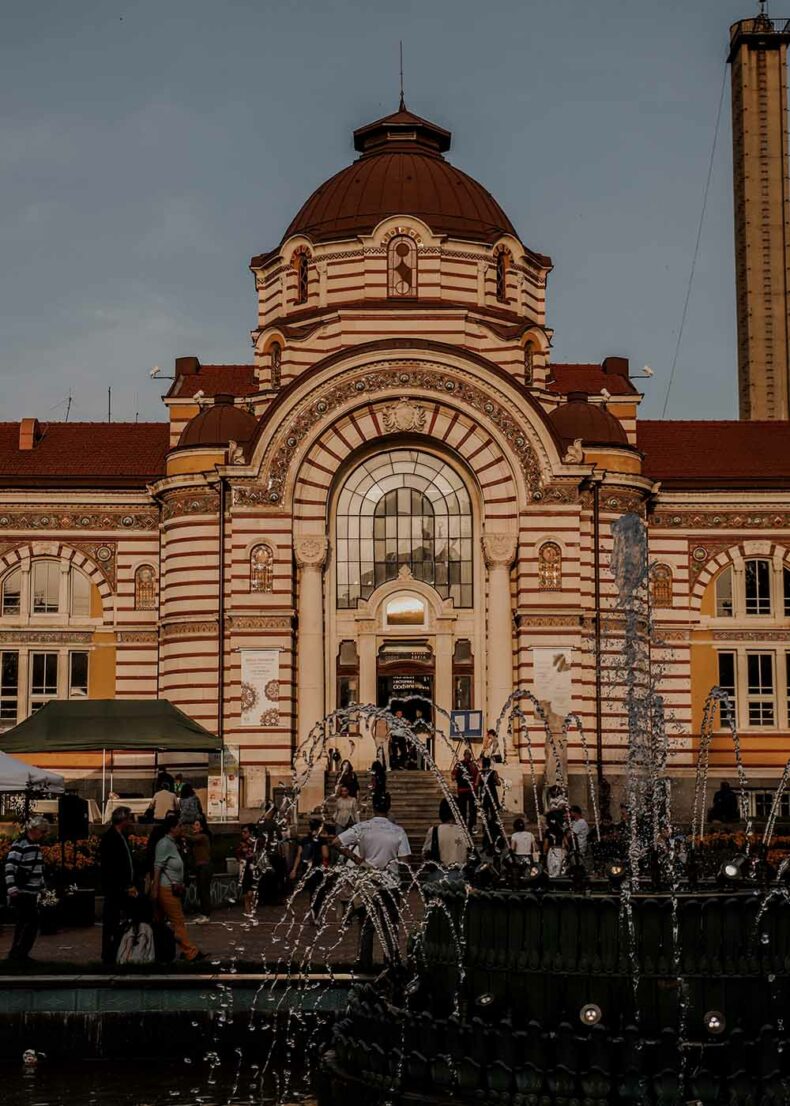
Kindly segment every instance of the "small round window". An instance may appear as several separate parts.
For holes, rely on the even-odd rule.
[[[408,626],[424,626],[426,617],[425,605],[419,597],[412,595],[394,597],[387,602],[385,610],[386,625],[391,627]]]

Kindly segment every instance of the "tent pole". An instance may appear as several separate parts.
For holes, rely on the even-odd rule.
[[[104,810],[106,806],[106,750],[104,747],[102,750],[102,819],[104,816]]]
[[[224,763],[224,743],[221,747],[220,756],[220,770],[222,785],[222,820],[225,821],[227,813],[227,794]]]

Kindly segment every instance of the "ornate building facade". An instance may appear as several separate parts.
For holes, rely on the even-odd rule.
[[[525,245],[492,195],[445,159],[451,134],[402,108],[354,133],[359,158],[317,189],[301,208],[277,247],[250,261],[258,308],[248,365],[203,365],[196,356],[179,358],[165,404],[169,420],[150,424],[7,423],[0,425],[0,720],[8,727],[53,697],[165,697],[237,748],[250,799],[257,797],[263,772],[282,777],[314,722],[339,707],[424,695],[423,710],[479,710],[490,725],[515,687],[534,689],[558,732],[567,709],[579,712],[591,757],[609,777],[622,771],[625,737],[620,709],[606,686],[605,655],[617,649],[607,630],[617,600],[611,574],[612,524],[627,511],[639,512],[648,525],[651,599],[657,632],[654,648],[673,739],[672,769],[681,779],[692,774],[706,694],[718,682],[733,692],[746,762],[755,781],[776,777],[790,752],[790,432],[788,422],[655,422],[637,418],[641,396],[622,357],[575,365],[553,363],[545,303],[551,260]],[[509,763],[544,772],[544,740],[528,746],[522,726],[512,735]],[[714,738],[711,775],[732,775],[732,743],[724,731]],[[581,777],[586,757],[578,728],[566,737],[569,772]],[[89,757],[72,757],[60,766],[75,775],[96,771]],[[447,768],[451,751],[442,744],[436,758]]]

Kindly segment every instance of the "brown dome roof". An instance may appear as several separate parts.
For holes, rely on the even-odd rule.
[[[203,409],[187,423],[182,432],[178,444],[178,448],[225,447],[232,440],[240,443],[249,440],[257,426],[257,418],[247,410],[234,406],[234,396],[226,394],[219,394],[215,396],[214,404]]]
[[[629,443],[622,423],[603,407],[588,402],[587,393],[573,392],[568,395],[568,401],[549,413],[548,417],[557,433],[566,445],[579,439],[585,444],[608,444],[628,447]]]
[[[286,230],[283,241],[296,234],[304,234],[314,241],[323,241],[370,233],[383,218],[395,215],[413,215],[424,221],[434,232],[474,241],[491,242],[504,233],[516,235],[511,222],[491,194],[480,184],[445,161],[442,155],[450,146],[451,136],[449,132],[409,112],[401,104],[401,110],[355,131],[353,143],[362,156],[323,184],[311,195]]]

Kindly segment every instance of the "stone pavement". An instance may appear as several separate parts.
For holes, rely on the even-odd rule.
[[[344,932],[336,915],[320,933],[307,917],[309,902],[307,894],[299,894],[289,917],[283,905],[260,907],[253,922],[243,915],[240,905],[223,906],[214,912],[209,923],[200,926],[187,918],[190,936],[206,955],[211,966],[218,970],[236,967],[267,965],[271,968],[290,960],[318,970],[328,965],[351,965],[356,958],[359,927],[356,921]],[[101,923],[88,927],[64,929],[52,935],[40,935],[31,953],[35,962],[30,970],[40,970],[48,965],[59,965],[100,971]],[[14,926],[6,924],[0,927],[0,958],[5,961],[11,942]],[[409,896],[408,910],[419,912],[419,895]],[[0,962],[0,975],[11,966]],[[406,936],[404,932],[400,945],[405,949]],[[204,960],[200,965],[204,971],[207,966]]]

